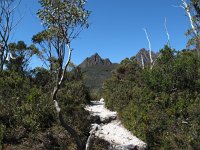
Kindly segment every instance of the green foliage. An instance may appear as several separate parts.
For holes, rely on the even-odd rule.
[[[39,43],[39,44],[46,40],[47,40],[51,39],[53,35],[52,34],[50,31],[51,30],[47,30],[40,32],[32,37],[33,44],[34,43]]]
[[[43,49],[39,51],[34,44],[28,46],[22,41],[15,43],[10,43],[8,46],[9,49],[8,54],[10,58],[6,63],[6,71],[1,67],[2,71],[0,73],[0,149],[2,149],[2,145],[11,145],[11,149],[28,149],[32,146],[36,149],[63,149],[67,147],[73,150],[75,146],[69,136],[63,135],[61,137],[59,132],[63,131],[59,125],[51,95],[53,90],[54,86],[58,84],[62,74],[64,66],[66,47],[70,45],[71,40],[75,38],[84,27],[88,27],[87,18],[88,20],[89,12],[84,8],[86,0],[40,0],[41,8],[36,15],[41,19],[46,30],[45,30],[32,37],[33,42],[40,45]],[[88,122],[86,116],[88,115],[84,109],[85,104],[89,103],[90,98],[87,90],[82,82],[82,77],[79,70],[76,70],[71,62],[67,69],[67,74],[64,78],[66,82],[60,86],[59,84],[57,97],[60,99],[59,104],[63,112],[65,119],[77,130],[84,142],[85,142],[88,134],[89,128]],[[50,65],[50,70],[43,68],[36,68],[29,72],[27,68],[31,57],[36,53],[44,62],[46,66]],[[36,147],[37,143],[38,144],[43,146]],[[29,148],[26,144],[27,142],[29,144]],[[69,47],[69,53],[71,50]],[[15,144],[19,144],[16,147]],[[58,136],[53,135],[54,133]]]
[[[70,44],[72,40],[76,38],[82,30],[84,28],[89,26],[87,21],[90,13],[85,9],[85,5],[86,1],[84,0],[72,0],[74,1],[68,0],[39,0],[40,6],[41,4],[41,9],[38,10],[37,15],[41,20],[45,30],[33,36],[32,41],[38,44],[43,48],[40,51],[40,57],[44,62],[50,69],[51,74],[55,73],[55,77],[57,82],[60,80],[61,76],[65,71],[62,69],[66,68],[65,66],[65,55],[68,51],[69,55],[69,59],[71,59],[71,53],[72,49],[70,48]]]
[[[133,57],[132,59],[125,59],[114,72],[111,79],[107,80],[104,85],[104,97],[106,101],[106,106],[111,109],[118,111],[119,116],[125,126],[134,134],[147,142],[149,149],[198,149],[199,147],[200,130],[199,129],[200,113],[197,111],[200,105],[199,82],[200,78],[199,74],[200,66],[200,59],[196,52],[190,51],[185,51],[177,52],[166,46],[160,51],[160,56],[152,69],[140,69]]]
[[[33,84],[34,84],[38,86],[42,86],[43,88],[43,89],[47,87],[47,89],[49,85],[50,87],[50,84],[49,84],[51,81],[51,76],[50,72],[46,69],[44,68],[38,67],[36,68],[32,70],[31,69],[31,74],[33,78],[32,77],[33,82],[32,80]]]
[[[36,86],[31,86],[31,84],[28,78],[23,77],[17,73],[13,72],[3,72],[2,74],[1,72],[0,85],[1,83],[0,92],[1,98],[0,105],[1,109],[0,114],[0,119],[2,123],[6,126],[8,132],[10,130],[16,129],[22,126],[28,131],[32,131],[33,132],[39,129],[40,128],[47,127],[51,126],[52,122],[56,120],[52,112],[51,103],[48,98],[47,94],[43,94],[40,88],[34,87]]]
[[[81,26],[85,24],[87,21],[89,14],[89,12],[84,9],[84,6],[86,2],[85,0],[76,0],[72,1],[68,0],[53,0],[55,1],[49,0],[40,0],[39,2],[44,9],[40,9],[38,12],[38,15],[40,19],[45,23],[43,24],[49,27],[47,28],[53,28],[51,29],[56,30],[60,33],[62,33],[62,31],[59,31],[61,26],[65,28],[69,28],[74,27],[81,25]]]
[[[32,131],[38,130],[40,128],[47,128],[52,126],[53,122],[55,122],[55,117],[53,113],[53,105],[48,96],[47,95],[43,95],[41,89],[37,89],[39,88],[33,86],[30,90],[29,92],[30,92],[29,94],[26,98],[26,100],[22,106],[18,108],[19,112],[18,116],[22,119],[22,123],[24,127],[31,130]]]
[[[2,124],[0,124],[0,150],[4,149],[3,148],[3,136],[5,128],[6,127]]]
[[[85,9],[85,5],[86,1],[84,0],[72,0],[74,1],[68,0],[39,0],[39,4],[40,3],[42,8],[38,10],[37,16],[38,14],[38,16],[41,20],[46,30],[43,31],[34,36],[32,40],[36,43],[40,43],[51,40],[51,43],[55,41],[55,38],[59,44],[59,46],[55,46],[53,43],[53,47],[55,47],[56,51],[61,51],[59,50],[63,48],[63,45],[68,44],[70,43],[72,39],[76,38],[82,28],[87,27],[88,27],[88,22],[87,22],[90,12]],[[60,48],[60,45],[62,45],[62,48]]]
[[[6,64],[7,69],[10,70],[23,74],[26,70],[29,62],[32,56],[36,54],[38,54],[38,50],[33,44],[29,46],[27,46],[23,41],[19,41],[16,43],[11,43],[8,45],[10,52],[10,60],[7,61]]]
[[[67,115],[64,116],[67,121],[77,132],[81,137],[81,139],[85,142],[86,142],[89,131],[90,125],[88,120],[87,117],[89,115],[84,109],[85,105],[90,103],[89,99],[90,100],[89,94],[82,81],[77,81],[71,80],[73,81],[69,81],[64,84],[63,87],[58,94],[58,97],[63,113]]]
[[[110,143],[104,140],[98,138],[94,138],[92,145],[92,150],[106,150],[110,149],[111,145],[110,147]]]
[[[23,145],[22,142],[29,136],[28,140],[33,140],[34,134],[37,138],[38,135],[46,137],[46,132],[52,128],[57,128],[58,124],[56,120],[56,114],[53,105],[54,105],[50,97],[51,95],[50,91],[52,86],[49,82],[50,80],[50,76],[49,71],[43,68],[37,68],[32,72],[32,76],[27,77],[16,72],[6,71],[0,73],[0,137],[0,143],[3,144],[9,143],[13,145],[17,143]],[[75,128],[81,136],[85,142],[89,131],[89,125],[87,119],[87,114],[84,109],[85,104],[89,103],[89,95],[87,91],[80,78],[77,78],[78,74],[73,71],[70,73],[69,71],[69,79],[63,86],[58,94],[61,101],[60,106],[63,110],[65,119]],[[49,141],[60,140],[57,146],[59,147],[63,145],[65,147],[72,142],[69,137],[66,137],[68,142],[66,143],[62,141],[60,136],[57,136],[52,139],[50,137]],[[56,146],[55,142],[52,147]],[[48,135],[47,140],[50,136],[52,135]]]

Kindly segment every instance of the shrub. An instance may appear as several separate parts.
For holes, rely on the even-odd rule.
[[[200,76],[199,72],[200,68],[200,59],[195,52],[189,51],[185,51],[177,52],[166,46],[161,51],[161,55],[152,69],[147,68],[143,70],[139,69],[134,59],[127,59],[122,62],[113,74],[111,79],[107,80],[104,85],[104,99],[105,97],[107,107],[117,111],[122,122],[131,132],[146,142],[147,142],[149,149],[198,149],[200,143],[199,138],[200,133],[199,126],[199,113],[198,109],[200,104],[199,85]]]

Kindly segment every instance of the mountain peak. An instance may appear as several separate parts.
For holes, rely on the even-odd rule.
[[[100,57],[100,56],[97,52],[93,55],[98,56]]]
[[[79,67],[84,68],[94,66],[111,65],[113,63],[107,58],[105,59],[101,58],[99,54],[97,53],[95,53],[95,54],[91,56],[86,58],[79,66]]]

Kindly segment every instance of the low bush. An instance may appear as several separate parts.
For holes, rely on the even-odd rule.
[[[106,106],[111,109],[117,111],[122,122],[132,133],[148,143],[148,149],[198,149],[200,141],[199,118],[200,114],[198,110],[200,103],[199,85],[200,75],[200,59],[196,52],[190,51],[183,51],[177,52],[166,46],[159,52],[162,53],[151,70],[148,66],[144,69],[139,68],[139,66],[135,58],[125,59],[114,72],[111,79],[107,80],[104,85],[104,97],[106,102]]]

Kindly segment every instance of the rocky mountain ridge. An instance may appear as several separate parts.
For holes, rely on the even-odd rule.
[[[109,58],[107,58],[103,59],[98,53],[95,53],[95,54],[91,56],[86,58],[79,66],[80,68],[84,69],[89,67],[102,66],[102,67],[105,66],[109,66],[113,64],[117,64],[116,63],[112,63]],[[143,58],[144,65],[149,64],[150,62],[149,50],[147,50],[144,48],[143,48],[138,51],[138,52],[135,56],[136,59],[141,66],[142,64],[142,60]],[[158,54],[153,51],[151,53],[153,61],[154,60],[157,58]]]
[[[108,58],[104,59],[100,57],[98,53],[95,53],[95,54],[91,56],[86,58],[79,66],[79,67],[83,69],[88,67],[97,66],[105,66],[112,65],[112,63]]]
[[[95,91],[95,93],[100,93],[103,83],[106,79],[110,78],[112,74],[112,71],[116,69],[118,65],[117,63],[113,63],[107,58],[105,59],[101,58],[99,54],[97,53],[95,53],[95,54],[91,56],[86,58],[79,66],[81,69],[84,77],[83,77],[85,85],[91,90],[89,91]],[[143,57],[144,64],[145,66],[150,64],[150,62],[149,51],[143,48],[135,55],[135,57],[141,67],[142,65],[142,59]],[[152,59],[155,60],[157,56],[157,54],[152,51]]]

